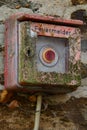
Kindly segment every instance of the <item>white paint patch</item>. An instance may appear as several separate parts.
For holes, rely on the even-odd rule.
[[[31,30],[30,29],[30,34],[32,38],[35,37],[37,37],[37,33]]]

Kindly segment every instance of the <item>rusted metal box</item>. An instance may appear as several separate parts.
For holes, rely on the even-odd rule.
[[[77,20],[65,20],[58,18],[47,16],[43,16],[24,14],[16,14],[12,16],[6,21],[5,46],[5,88],[11,90],[18,89],[16,90],[30,91],[34,91],[34,92],[38,91],[55,93],[64,93],[69,92],[75,90],[77,86],[79,86],[81,81],[80,64],[81,43],[81,39],[79,25],[80,27],[83,23],[84,22]]]

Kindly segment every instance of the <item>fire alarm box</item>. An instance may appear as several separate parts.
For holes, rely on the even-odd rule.
[[[15,90],[13,89],[28,91],[32,91],[36,92],[37,91],[57,93],[63,93],[72,91],[76,89],[76,87],[80,85],[81,79],[80,67],[81,39],[79,26],[83,24],[83,22],[78,20],[65,20],[58,18],[47,16],[43,16],[24,14],[17,14],[12,16],[6,21],[5,46],[5,88],[8,89]]]

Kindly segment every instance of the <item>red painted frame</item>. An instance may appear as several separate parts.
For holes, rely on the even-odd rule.
[[[65,20],[61,18],[58,18],[49,16],[45,16],[33,15],[22,13],[18,13],[13,15],[8,19],[6,20],[5,25],[6,30],[5,31],[5,67],[4,71],[5,79],[5,88],[8,89],[12,89],[10,90],[14,89],[13,90],[17,88],[21,88],[23,87],[18,84],[17,83],[17,64],[16,60],[17,62],[17,57],[13,57],[15,52],[16,56],[18,55],[17,48],[18,37],[17,35],[18,27],[17,29],[18,23],[18,22],[25,21],[30,21],[46,23],[58,25],[65,25],[71,27],[78,27],[84,24],[83,23],[83,22],[79,20]],[[10,46],[12,45],[11,49],[10,50],[8,46]],[[12,51],[15,50],[12,48],[16,48],[16,52]]]

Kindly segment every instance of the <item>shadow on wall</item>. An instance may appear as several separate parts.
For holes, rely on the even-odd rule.
[[[87,24],[87,13],[86,10],[82,9],[75,11],[71,14],[71,19],[74,19],[81,20]],[[85,52],[86,50],[87,52],[87,25],[85,27],[81,28],[82,36],[83,34],[82,39],[81,50]],[[84,37],[84,38],[83,39],[83,37]]]
[[[81,20],[85,22],[87,21],[86,16],[87,18],[86,14],[86,10],[82,9],[78,10],[72,13],[71,15],[71,19],[76,19]]]

